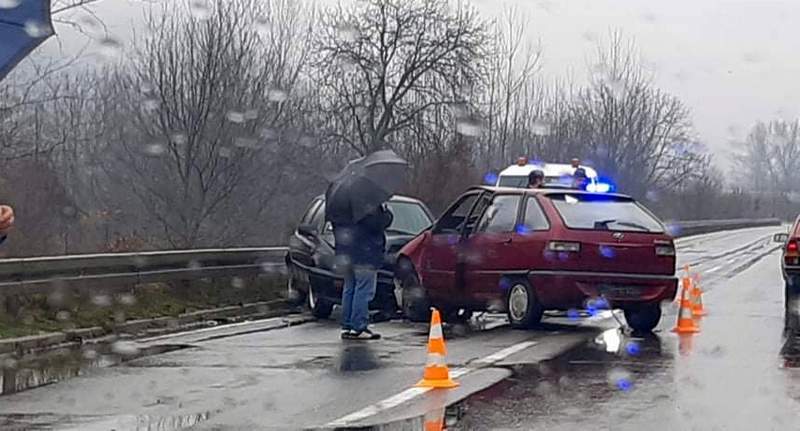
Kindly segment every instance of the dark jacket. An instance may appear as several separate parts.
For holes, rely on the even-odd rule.
[[[334,225],[335,248],[337,256],[346,256],[352,265],[370,266],[377,269],[383,267],[385,256],[385,250],[386,244],[385,231],[391,224],[394,216],[382,205],[379,209],[352,225]]]

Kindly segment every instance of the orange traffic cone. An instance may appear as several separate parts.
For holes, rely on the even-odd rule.
[[[692,305],[692,313],[694,317],[701,317],[707,315],[707,313],[704,308],[702,297],[702,291],[700,287],[699,279],[699,275],[695,275],[693,280],[691,293]]]
[[[432,411],[427,412],[424,417],[424,431],[444,431],[445,408],[439,408]]]
[[[683,268],[684,274],[682,278],[681,279],[682,284],[682,288],[685,288],[686,284],[687,283],[691,281],[686,281],[689,279],[690,275],[690,267],[687,263]],[[677,296],[675,299],[674,303],[678,305],[680,305],[681,300],[681,296]]]
[[[446,351],[445,342],[443,336],[441,320],[439,311],[433,308],[429,336],[427,361],[424,372],[423,379],[417,383],[416,387],[445,388],[454,388],[459,384],[450,378],[448,366],[445,361]]]
[[[689,298],[686,297],[690,295],[691,283],[689,277],[684,277],[683,282],[683,288],[681,294],[681,300],[678,315],[677,324],[675,328],[673,328],[672,332],[681,333],[695,333],[700,331],[693,319],[692,303]]]

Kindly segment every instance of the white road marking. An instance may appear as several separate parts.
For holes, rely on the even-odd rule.
[[[707,273],[713,273],[723,268],[724,266],[725,265],[722,265],[715,267],[708,270]]]
[[[342,417],[326,424],[324,428],[329,428],[344,427],[397,406],[429,391],[432,388],[425,388],[413,387],[355,412]],[[503,360],[516,353],[535,345],[535,341],[525,341],[501,350],[478,360],[474,362],[478,367],[463,367],[452,369],[450,373],[451,378],[459,378],[477,369],[491,365]]]

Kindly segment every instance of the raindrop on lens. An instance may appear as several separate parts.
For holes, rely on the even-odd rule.
[[[269,35],[271,31],[272,27],[271,23],[268,18],[264,17],[258,17],[255,21],[254,26],[256,33],[263,37],[265,37]]]
[[[96,295],[92,297],[91,302],[95,305],[99,307],[105,307],[110,306],[112,302],[110,296],[101,294],[102,295]]]
[[[253,120],[257,119],[259,115],[259,111],[256,109],[251,109],[246,111],[245,110],[244,116],[246,120]]]
[[[268,90],[267,98],[272,102],[280,103],[286,101],[288,98],[288,93],[282,89],[276,88],[272,88]]]
[[[531,129],[532,133],[536,136],[540,136],[541,137],[550,135],[551,128],[549,123],[541,120],[536,120],[533,124]]]
[[[183,145],[187,143],[188,139],[186,135],[182,133],[176,133],[171,136],[171,138],[173,143],[177,145]]]
[[[626,352],[631,356],[637,356],[641,353],[641,349],[638,343],[634,341],[631,341],[627,343],[626,348]]]
[[[190,0],[189,7],[191,15],[200,20],[205,20],[210,18],[211,12],[211,6],[207,0]]]
[[[245,287],[245,280],[240,277],[233,277],[231,280],[231,286],[236,289],[241,289]]]
[[[576,320],[580,318],[580,313],[578,310],[574,309],[569,309],[567,312],[567,317],[571,320]]]
[[[100,40],[100,53],[104,56],[108,58],[112,58],[116,57],[120,55],[123,49],[123,44],[118,40],[114,38],[110,37],[105,37]]]
[[[118,341],[112,344],[112,351],[117,354],[124,356],[130,356],[135,355],[139,352],[139,348],[137,347],[135,343],[128,341]]]
[[[472,118],[466,118],[468,119],[459,120],[456,125],[456,132],[464,136],[475,137],[480,136],[482,132],[482,123],[478,119]]]
[[[145,111],[150,112],[152,112],[158,109],[160,105],[159,100],[155,99],[148,98],[143,101],[142,105]]]
[[[136,302],[136,297],[130,294],[123,294],[119,296],[118,301],[123,305],[130,306],[135,304]]]
[[[143,151],[147,156],[156,157],[160,156],[164,154],[166,150],[164,146],[160,144],[148,144],[144,147]]]
[[[607,377],[608,384],[612,387],[624,391],[629,391],[632,387],[632,381],[631,374],[627,371],[623,369],[619,368],[614,368],[608,372]]]
[[[484,177],[484,183],[488,185],[493,185],[497,184],[498,178],[498,174],[493,172],[488,172]]]
[[[21,2],[21,0],[0,0],[0,9],[12,9],[18,7]]]
[[[25,22],[24,26],[24,30],[29,37],[36,38],[41,38],[49,34],[48,28],[40,22],[31,20]]]
[[[336,31],[338,35],[341,40],[347,43],[351,43],[355,42],[358,36],[358,32],[354,26],[349,24],[341,24],[336,27]]]
[[[239,124],[245,122],[245,117],[244,113],[236,111],[229,111],[226,116],[226,117],[230,122]]]

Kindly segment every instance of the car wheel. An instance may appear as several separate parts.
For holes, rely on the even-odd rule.
[[[541,322],[542,316],[544,311],[533,289],[527,282],[521,281],[515,281],[510,289],[507,299],[508,318],[512,327],[520,329],[526,329],[533,328]]]
[[[797,291],[797,287],[793,286],[786,282],[785,291],[785,330],[795,332],[800,332],[800,291]]]
[[[430,303],[425,290],[421,284],[416,273],[411,273],[403,276],[401,284],[401,308],[406,318],[413,322],[428,322],[430,318]]]
[[[662,312],[660,304],[650,304],[637,308],[624,310],[624,315],[628,325],[636,332],[647,333],[651,332],[658,324],[660,320]]]
[[[309,289],[307,297],[308,306],[313,316],[320,319],[325,319],[329,318],[332,312],[334,304],[330,301],[317,295],[312,284]]]

